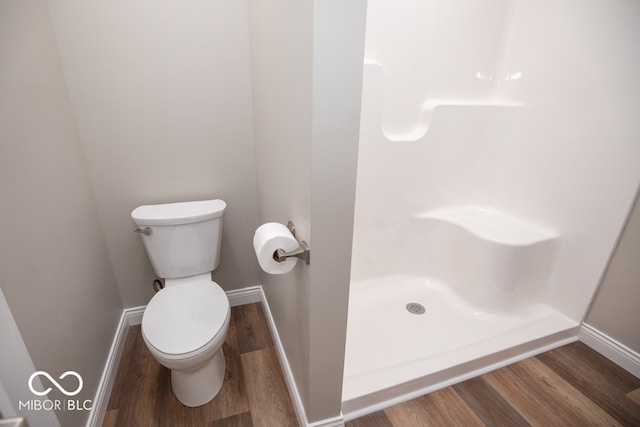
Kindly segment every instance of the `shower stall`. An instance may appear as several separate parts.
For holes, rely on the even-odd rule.
[[[640,183],[640,124],[636,116],[640,108],[639,62],[635,41],[640,39],[640,5],[631,1],[602,2],[573,0],[528,2],[516,0],[403,0],[391,2],[368,0],[350,294],[343,388],[343,414],[349,419],[575,340]]]

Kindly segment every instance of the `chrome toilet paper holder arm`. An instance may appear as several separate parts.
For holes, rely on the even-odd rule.
[[[287,227],[294,237],[298,242],[299,246],[297,249],[287,252],[282,249],[278,249],[274,251],[273,258],[276,262],[284,262],[287,258],[291,257],[295,257],[301,259],[308,265],[310,264],[310,249],[308,245],[305,241],[299,241],[296,236],[295,232],[295,228],[294,224],[290,221],[288,221]]]

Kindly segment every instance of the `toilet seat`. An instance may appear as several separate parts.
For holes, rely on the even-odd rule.
[[[145,309],[142,321],[142,332],[146,341],[163,356],[170,359],[185,359],[194,357],[219,343],[220,339],[224,340],[230,317],[230,309],[228,299],[220,286],[211,280],[209,275],[180,279],[180,283],[175,282],[156,293]]]

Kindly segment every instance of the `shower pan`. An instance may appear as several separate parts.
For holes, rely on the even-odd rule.
[[[368,5],[349,308],[343,389],[343,414],[348,420],[575,340],[579,329],[631,205],[640,181],[640,127],[633,118],[640,108],[634,41],[640,36],[636,20],[640,10],[637,4],[619,1],[613,9],[596,1],[524,2],[513,0],[397,1],[369,0]]]

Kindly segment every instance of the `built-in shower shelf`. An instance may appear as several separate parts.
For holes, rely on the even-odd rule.
[[[415,142],[423,140],[427,135],[438,110],[439,116],[437,120],[441,126],[449,128],[458,126],[462,123],[469,127],[468,121],[463,119],[468,111],[473,111],[473,113],[482,117],[486,116],[485,125],[500,119],[508,109],[523,106],[521,102],[504,99],[497,99],[493,96],[484,98],[452,96],[428,99],[421,105],[418,120],[411,129],[395,129],[392,124],[386,122],[384,111],[385,74],[383,65],[375,62],[365,62],[363,74],[363,118],[374,120],[370,122],[363,122],[363,128],[379,128],[387,142]]]
[[[460,118],[471,112],[487,119],[482,126],[489,126],[490,123],[500,122],[505,113],[510,109],[523,106],[523,104],[514,102],[461,100],[448,100],[441,99],[425,102],[422,107],[420,114],[420,119],[413,129],[401,132],[393,129],[383,121],[381,127],[382,133],[387,141],[392,143],[399,142],[418,142],[426,139],[434,121],[444,127],[450,127],[459,126],[461,122],[465,122]]]
[[[526,219],[491,208],[473,205],[443,208],[426,211],[414,217],[418,249],[423,259],[421,275],[432,277],[449,285],[460,296],[486,313],[509,311],[534,304],[544,292],[550,275],[557,238],[557,234],[549,228]]]
[[[530,221],[492,208],[479,206],[463,206],[430,210],[417,215],[418,218],[429,218],[441,221],[449,222],[463,228],[480,239],[497,244],[511,246],[522,246],[531,245],[556,238],[557,234],[551,230]]]

